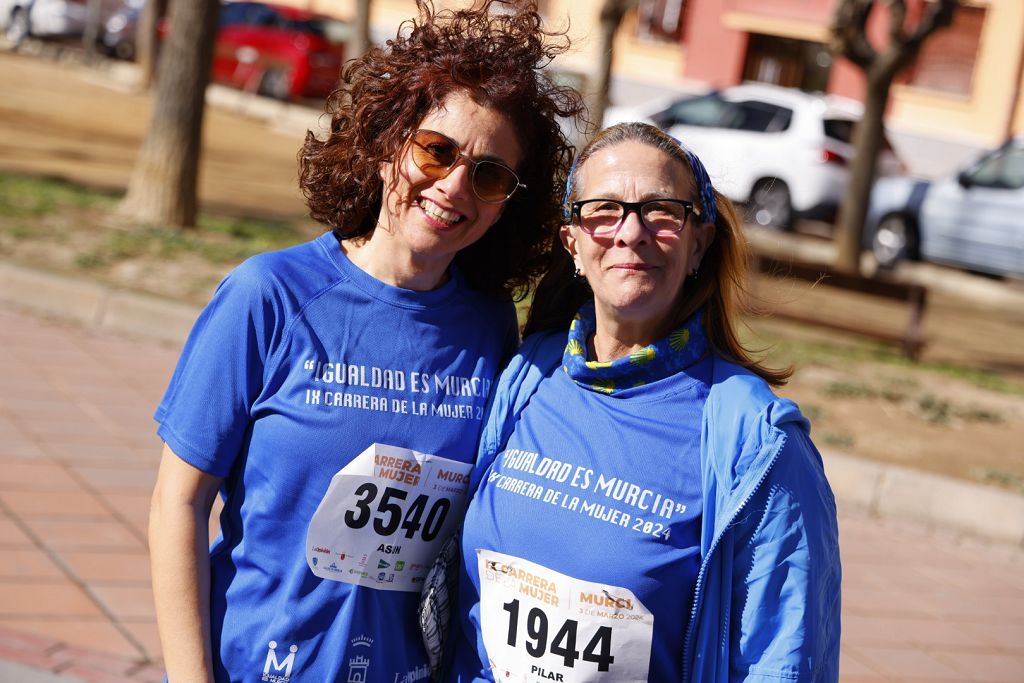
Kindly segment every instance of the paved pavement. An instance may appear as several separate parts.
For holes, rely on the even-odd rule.
[[[159,448],[150,416],[176,359],[176,346],[50,320],[0,307],[0,549],[0,681],[158,681],[160,649],[153,613],[145,539],[149,490],[154,480]],[[1003,681],[1024,683],[1024,550],[1007,545],[989,544],[925,530],[912,524],[880,521],[852,508],[840,511],[844,569],[842,679],[845,683],[896,681]]]

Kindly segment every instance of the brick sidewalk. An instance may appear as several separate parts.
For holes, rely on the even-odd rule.
[[[87,681],[162,681],[145,543],[149,491],[154,481],[159,449],[151,415],[175,363],[177,348],[98,333],[0,308],[0,553],[0,658]],[[1024,554],[1020,550],[965,540],[907,525],[879,522],[853,510],[842,510],[840,522],[844,568],[842,680],[846,683],[893,681],[1002,681],[1024,683]]]

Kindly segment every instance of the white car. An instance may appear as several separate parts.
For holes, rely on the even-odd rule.
[[[45,37],[58,37],[81,36],[85,31],[89,15],[89,0],[0,0],[0,26],[10,44],[17,46],[30,36]],[[100,25],[123,4],[122,0],[100,0]]]
[[[637,110],[612,109],[605,125],[632,118],[651,121],[682,142],[702,159],[716,188],[731,199],[747,205],[747,220],[761,225],[785,229],[790,227],[797,216],[831,218],[840,202],[849,176],[849,163],[853,155],[852,132],[864,107],[855,100],[763,84],[749,83],[702,95],[685,98],[637,116]],[[903,166],[886,141],[879,159],[878,173],[884,175],[903,172]]]
[[[905,177],[880,179],[873,188],[865,232],[865,246],[869,246],[880,266],[891,267],[902,259],[921,260],[943,263],[995,275],[1024,276],[1024,137],[1019,137],[984,155],[974,164],[956,175],[932,182]]]

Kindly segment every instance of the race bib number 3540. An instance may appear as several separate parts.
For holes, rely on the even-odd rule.
[[[653,615],[628,589],[579,580],[523,559],[478,548],[481,627],[490,665],[496,681],[579,683],[596,681],[647,682],[653,631]]]
[[[306,560],[313,573],[321,578],[387,590],[419,591],[424,577],[442,542],[453,533],[463,515],[471,464],[383,444],[373,444],[334,476],[309,525],[306,542]]]

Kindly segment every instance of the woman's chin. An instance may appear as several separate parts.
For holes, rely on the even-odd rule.
[[[660,323],[669,315],[671,308],[671,301],[663,301],[654,293],[637,294],[630,296],[621,296],[603,301],[597,300],[598,307],[605,310],[610,321],[637,324],[647,324],[653,327],[660,327]]]

